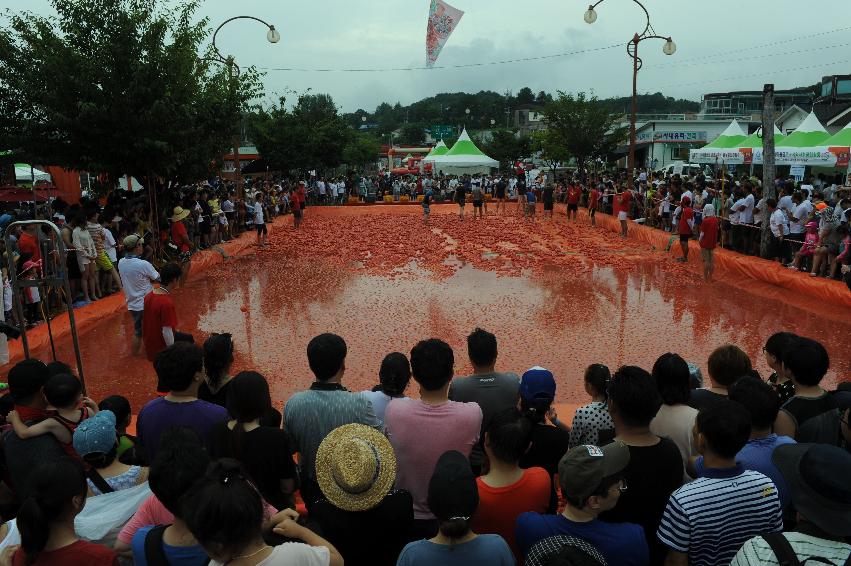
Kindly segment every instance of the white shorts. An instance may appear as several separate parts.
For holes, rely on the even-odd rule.
[[[93,261],[92,259],[87,257],[84,253],[80,252],[76,252],[78,265],[81,272],[85,270],[87,266]]]
[[[628,219],[627,212],[623,211],[619,211],[618,216],[618,220],[623,221],[627,220]]]

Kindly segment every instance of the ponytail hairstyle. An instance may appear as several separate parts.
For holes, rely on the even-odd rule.
[[[608,388],[611,381],[611,373],[608,367],[602,364],[591,364],[585,371],[584,381],[597,394],[607,398],[608,396]]]
[[[245,430],[244,425],[258,419],[271,410],[271,398],[268,383],[262,375],[253,371],[242,371],[231,380],[227,403],[228,413],[237,421],[230,435],[230,441],[231,455],[238,460],[242,460]]]
[[[553,399],[526,399],[522,397],[520,399],[520,408],[523,413],[533,424],[537,424],[545,422],[546,415],[552,404]]]
[[[184,520],[192,534],[212,558],[225,563],[242,554],[251,543],[262,538],[263,503],[257,488],[239,462],[233,459],[224,458],[210,464],[204,476],[181,499]]]
[[[17,516],[17,524],[21,537],[21,550],[24,554],[26,565],[33,564],[44,549],[50,535],[52,523],[62,520],[74,498],[79,496],[84,502],[87,494],[87,485],[83,467],[65,456],[56,461],[44,463],[36,468],[31,479],[31,491],[23,501]]]
[[[380,389],[387,395],[391,397],[401,397],[403,394],[410,380],[411,374],[411,369],[408,360],[404,354],[398,352],[394,352],[387,355],[383,360],[379,371]]]
[[[227,333],[219,334],[214,332],[204,343],[203,347],[204,363],[204,367],[210,389],[214,391],[217,390],[226,371],[230,367],[234,360],[233,353],[233,344],[231,334]]]

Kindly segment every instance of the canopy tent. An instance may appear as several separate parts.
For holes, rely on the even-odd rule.
[[[709,147],[709,145],[699,149],[690,151],[690,163],[700,163],[732,165],[761,163],[763,139],[761,129],[740,140],[737,144],[727,148],[721,147]],[[775,124],[774,129],[774,140],[777,145],[784,137]]]
[[[29,164],[17,163],[15,165],[15,175],[16,181],[22,182],[43,181],[50,181],[51,178],[50,174],[33,167]]]
[[[438,143],[422,160],[424,162],[433,161],[435,158],[446,154],[449,150],[442,138]]]
[[[848,167],[851,160],[851,122],[841,130],[823,142],[819,147],[813,148],[813,151],[818,153],[822,160],[826,161],[826,163],[817,162],[812,164],[816,165],[832,167]]]
[[[491,168],[499,168],[499,162],[483,153],[475,144],[464,129],[455,144],[445,154],[435,157],[432,161],[433,167],[447,174],[480,173],[489,173]]]
[[[719,148],[725,149],[738,147],[741,142],[746,139],[747,135],[741,128],[737,121],[734,119],[722,133],[710,143],[702,148],[700,149]]]
[[[819,145],[828,146],[851,146],[851,122],[838,132]]]
[[[820,145],[830,137],[830,135],[819,121],[814,112],[811,112],[798,127],[793,132],[777,143],[777,147],[813,148]]]

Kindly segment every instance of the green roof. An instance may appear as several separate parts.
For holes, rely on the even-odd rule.
[[[437,145],[425,156],[428,157],[433,157],[443,155],[447,153],[449,149],[446,145],[442,139],[441,139]]]
[[[455,144],[444,154],[447,156],[473,155],[480,156],[486,156],[475,144],[464,129]]]
[[[737,147],[750,148],[761,148],[763,145],[763,140],[760,129],[750,135],[741,142],[739,143]],[[777,145],[785,138],[776,126],[774,128],[774,139],[775,145]]]
[[[714,140],[703,148],[711,148],[726,149],[739,147],[740,143],[748,137],[738,124],[736,120],[733,120],[727,128]]]
[[[851,122],[850,124],[823,142],[821,145],[828,146],[851,146]]]
[[[814,113],[811,112],[799,126],[796,130],[787,136],[777,144],[780,147],[795,147],[804,148],[820,146],[831,136],[818,120]]]

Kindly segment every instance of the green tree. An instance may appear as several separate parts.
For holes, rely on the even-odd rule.
[[[381,147],[379,143],[373,135],[364,133],[356,133],[351,135],[343,149],[343,160],[349,167],[363,167],[378,160]]]
[[[425,129],[422,123],[409,123],[403,125],[399,134],[394,137],[394,142],[409,145],[414,145],[423,144],[425,141]]]
[[[531,151],[530,140],[529,136],[518,136],[514,131],[503,129],[498,129],[491,132],[491,136],[488,142],[483,144],[482,149],[486,154],[500,162],[501,167],[509,167],[517,160],[529,156]]]
[[[259,75],[251,67],[232,79],[226,68],[198,54],[209,33],[208,20],[196,18],[199,0],[186,0],[175,5],[155,0],[50,0],[56,15],[44,17],[27,12],[10,13],[8,25],[0,29],[0,147],[14,148],[24,159],[106,174],[114,179],[127,173],[142,178],[152,175],[189,178],[209,173],[212,162],[226,152],[249,101],[259,93]]]
[[[528,87],[522,87],[518,92],[515,98],[517,104],[529,104],[535,102],[535,95],[533,91]]]
[[[584,172],[586,164],[589,160],[608,155],[625,138],[626,128],[616,127],[619,120],[604,107],[595,96],[588,97],[584,92],[573,95],[558,90],[557,96],[552,102],[544,106],[543,119],[547,127],[547,133],[538,135],[536,139],[538,149],[546,154],[551,159],[566,161],[571,157],[575,158],[580,171]]]

